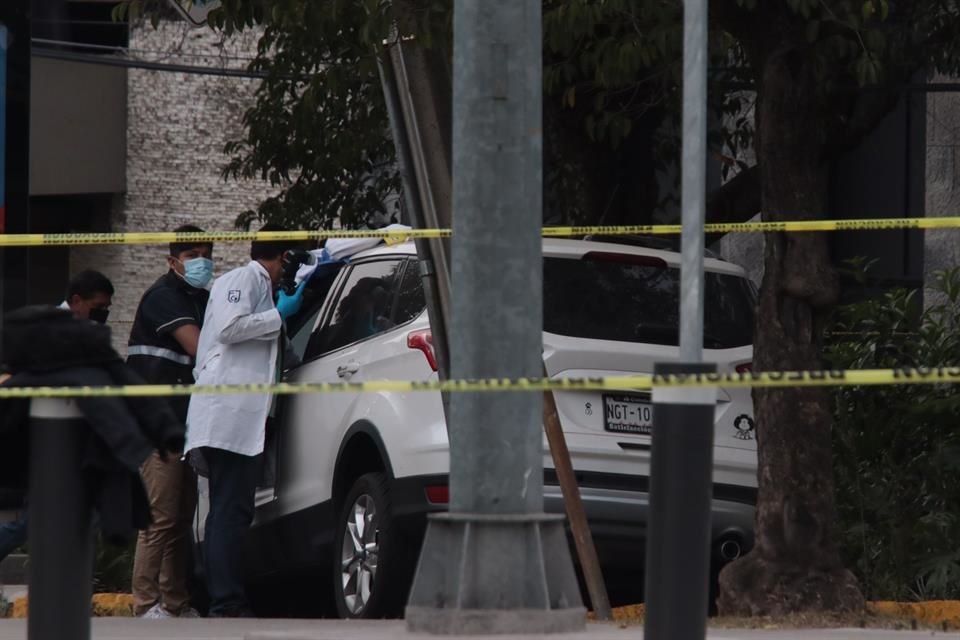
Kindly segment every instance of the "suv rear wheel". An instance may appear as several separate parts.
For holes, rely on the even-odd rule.
[[[343,501],[337,524],[334,552],[333,584],[336,607],[340,618],[376,618],[398,616],[401,612],[410,578],[410,568],[404,543],[393,519],[388,479],[384,473],[369,473],[357,479]]]

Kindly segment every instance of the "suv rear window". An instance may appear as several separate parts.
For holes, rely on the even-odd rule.
[[[589,253],[581,259],[544,257],[544,328],[547,332],[568,336],[603,340],[676,346],[679,341],[679,269],[670,267],[660,259],[626,254]],[[706,272],[705,277],[704,326],[704,349],[722,349],[752,345],[753,315],[753,294],[747,279],[738,276]]]

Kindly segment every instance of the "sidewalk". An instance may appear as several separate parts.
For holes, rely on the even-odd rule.
[[[124,618],[100,618],[93,621],[92,640],[389,640],[406,638],[410,640],[438,640],[441,636],[407,634],[403,621],[280,620],[143,620]],[[879,630],[724,630],[710,630],[707,637],[711,640],[910,640],[924,638],[960,638],[960,634],[925,631],[912,632]],[[622,628],[601,624],[590,624],[584,633],[553,635],[559,640],[622,640],[642,638],[642,626]],[[26,620],[0,620],[0,640],[24,640],[26,636]],[[457,636],[457,638],[486,638],[490,640],[521,640],[525,638],[545,639],[549,636]]]

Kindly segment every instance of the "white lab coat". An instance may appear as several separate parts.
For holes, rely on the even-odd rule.
[[[276,371],[282,320],[273,300],[271,280],[266,269],[255,260],[245,266],[234,269],[217,279],[212,287],[199,340],[194,376],[198,385],[273,383]],[[264,448],[265,425],[271,401],[270,394],[215,395],[197,394],[191,397],[187,418],[187,434],[184,454],[199,447],[211,447],[249,456],[261,454]]]

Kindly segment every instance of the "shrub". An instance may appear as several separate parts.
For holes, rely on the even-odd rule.
[[[135,542],[125,546],[119,546],[107,543],[98,535],[94,567],[94,576],[93,589],[94,593],[129,593],[131,589],[131,583],[135,549]]]
[[[868,599],[936,599],[960,597],[960,405],[960,385],[903,385],[897,386],[836,388],[833,393],[835,477],[841,548],[848,566],[856,572]],[[824,353],[827,364],[840,370],[903,367],[960,365],[960,269],[936,274],[934,290],[927,292],[928,303],[924,308],[919,291],[893,290],[875,299],[839,307],[832,320]]]

